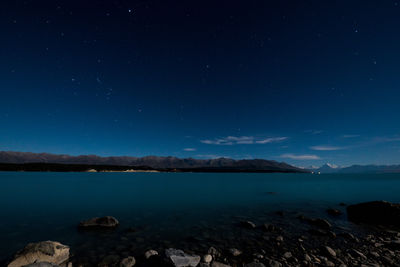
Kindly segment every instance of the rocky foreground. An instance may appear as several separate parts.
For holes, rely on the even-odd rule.
[[[199,239],[192,240],[194,246],[182,248],[166,247],[139,252],[122,245],[98,257],[94,255],[92,260],[72,254],[69,246],[53,241],[46,241],[29,244],[15,255],[13,259],[9,261],[8,267],[17,267],[24,266],[35,267],[110,266],[130,267],[135,266],[171,266],[182,267],[186,266],[213,267],[246,266],[244,267],[316,266],[400,266],[400,209],[400,205],[382,201],[377,201],[347,206],[347,215],[349,219],[361,225],[362,232],[352,233],[350,229],[334,225],[327,220],[318,218],[311,218],[301,215],[296,217],[298,230],[290,230],[271,224],[257,225],[251,221],[243,220],[237,223],[241,234],[229,240],[216,242],[214,246],[208,246],[209,242]],[[78,228],[83,231],[104,230],[109,231],[119,226],[119,222],[115,217],[108,216],[100,218],[93,218],[79,223]],[[328,209],[327,213],[331,216],[340,216],[342,212],[336,209]]]

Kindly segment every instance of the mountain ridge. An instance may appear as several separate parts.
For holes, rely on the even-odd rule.
[[[316,168],[308,169],[312,172],[329,173],[400,173],[400,164],[396,165],[397,164],[387,165],[368,164],[364,165],[356,164],[350,166],[344,167],[340,167],[333,164],[331,164],[327,163],[318,168]]]
[[[181,158],[170,156],[147,156],[143,157],[117,156],[103,157],[95,155],[85,155],[73,156],[65,154],[38,153],[28,152],[4,151],[0,151],[0,163],[9,164],[25,164],[30,163],[53,164],[86,165],[121,166],[126,166],[133,167],[138,166],[143,167],[143,166],[155,169],[184,169],[231,170],[251,171],[298,172],[308,172],[283,162],[279,162],[271,160],[259,159],[243,159],[237,160],[228,158],[206,159]]]

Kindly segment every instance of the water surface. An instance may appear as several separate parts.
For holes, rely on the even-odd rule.
[[[121,240],[133,239],[135,246],[129,249],[138,249],[155,248],[170,245],[197,235],[215,237],[219,235],[223,238],[235,222],[243,218],[259,223],[277,219],[274,211],[281,210],[294,215],[301,213],[311,216],[326,217],[325,209],[329,207],[344,209],[337,204],[341,202],[350,203],[382,199],[400,203],[400,174],[328,174],[322,175],[300,174],[194,173],[54,173],[0,172],[0,261],[5,259],[29,242],[45,240],[55,240],[71,246],[76,250],[91,250],[98,245],[99,236],[95,233],[84,233],[77,231],[76,226],[80,221],[92,217],[110,215],[117,217],[121,224],[116,232],[102,237],[120,244]],[[347,225],[346,216],[335,218],[337,224]],[[137,231],[125,237],[118,234],[126,232],[131,227]]]

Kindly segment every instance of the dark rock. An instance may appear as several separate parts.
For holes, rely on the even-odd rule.
[[[235,257],[240,255],[241,253],[242,255],[242,251],[239,250],[235,248],[231,248],[230,250],[229,248],[229,253],[233,256]]]
[[[105,257],[104,257],[100,263],[99,262],[98,267],[102,267],[117,266],[118,262],[120,261],[120,257],[117,255],[109,255]]]
[[[353,234],[346,232],[344,232],[339,235],[347,239],[352,241],[357,242],[358,240]]]
[[[331,227],[331,225],[327,220],[323,219],[317,218],[315,219],[309,219],[308,222],[310,224],[317,227],[324,229],[330,229]]]
[[[264,267],[266,266],[262,263],[258,262],[251,262],[253,263],[246,264],[245,267]]]
[[[215,259],[221,256],[221,253],[214,247],[210,247],[208,250],[208,254],[210,254],[213,258],[214,259]]]
[[[347,208],[348,220],[358,223],[363,223],[375,225],[394,226],[400,226],[400,204],[394,204],[389,202],[383,201],[375,201],[371,202],[367,202],[348,206]]]
[[[339,216],[343,213],[341,211],[337,209],[334,209],[330,208],[332,209],[327,209],[327,213],[332,216]]]
[[[305,215],[301,215],[297,218],[308,223],[313,226],[323,229],[327,230],[331,228],[332,225],[327,221],[328,220],[317,218],[310,218],[303,216]]]
[[[276,214],[280,216],[284,216],[284,212],[282,211],[276,211]]]
[[[252,229],[256,228],[256,226],[253,222],[249,221],[242,221],[241,220],[240,225],[245,228]]]
[[[232,267],[229,265],[225,264],[215,261],[213,261],[211,265],[211,267]]]
[[[315,228],[309,230],[309,232],[310,234],[318,236],[326,236],[332,238],[336,238],[336,234],[334,232],[321,229],[313,229]]]
[[[46,262],[38,262],[31,264],[23,266],[26,267],[59,267],[61,266],[52,263]]]
[[[335,258],[336,257],[336,253],[335,250],[334,250],[328,246],[323,246],[321,249],[322,252],[327,256]]]
[[[265,223],[265,224],[262,225],[262,229],[265,231],[270,232],[275,230],[275,226],[274,225]]]
[[[103,217],[99,217],[94,218],[84,221],[80,222],[78,226],[80,228],[113,228],[119,225],[119,223],[117,219],[111,216],[107,216]]]

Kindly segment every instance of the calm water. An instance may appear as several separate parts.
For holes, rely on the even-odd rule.
[[[303,213],[312,216],[326,217],[325,209],[329,207],[342,208],[337,205],[341,202],[350,203],[382,199],[400,203],[400,174],[374,174],[352,175],[269,174],[149,173],[46,173],[0,172],[0,261],[8,257],[29,242],[44,240],[56,240],[71,246],[76,250],[90,250],[100,238],[93,233],[84,233],[77,231],[76,226],[79,221],[92,217],[110,215],[117,217],[121,224],[116,233],[103,237],[116,242],[122,238],[119,234],[131,226],[138,230],[132,236],[138,249],[145,249],[158,242],[158,246],[173,244],[199,232],[210,235],[223,234],[221,229],[228,229],[234,221],[240,218],[248,218],[258,223],[273,220],[275,211],[282,210],[291,214]],[[346,218],[343,216],[334,220],[339,224],[346,224]]]

